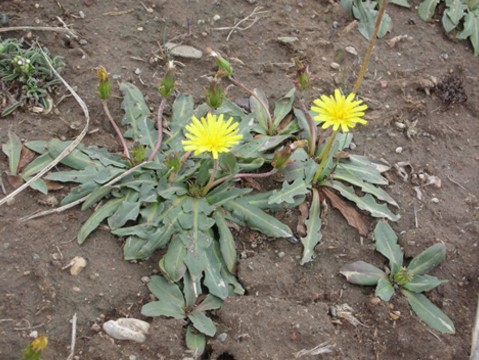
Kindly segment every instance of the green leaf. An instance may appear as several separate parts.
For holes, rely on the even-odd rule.
[[[396,5],[407,8],[410,8],[410,5],[408,1],[406,0],[390,0],[389,2]]]
[[[81,244],[84,242],[91,232],[95,230],[100,224],[102,221],[112,215],[118,208],[124,200],[123,198],[117,198],[109,201],[96,210],[90,217],[83,225],[80,230],[77,236],[78,243]]]
[[[218,242],[214,241],[209,250],[211,250],[206,252],[207,262],[204,269],[205,276],[204,279],[204,284],[208,287],[209,293],[214,295],[223,300],[227,298],[229,293],[228,288],[228,283],[223,277],[221,270],[223,266],[224,262],[222,260]],[[216,247],[216,251],[214,251]]]
[[[79,186],[76,187],[71,190],[70,193],[61,200],[60,205],[65,205],[71,203],[84,197],[88,195],[100,186],[94,181],[92,180],[89,181],[84,183]]]
[[[160,267],[162,271],[168,279],[172,282],[178,282],[184,275],[186,271],[186,264],[185,266],[184,261],[186,254],[186,249],[183,243],[180,238],[177,236],[170,241],[166,254],[163,257],[160,262]]]
[[[408,290],[416,293],[425,292],[430,290],[444,283],[447,283],[447,280],[441,280],[433,276],[427,275],[415,275],[412,280],[406,283],[403,287]]]
[[[440,1],[441,0],[425,0],[419,5],[418,9],[418,13],[420,18],[424,21],[428,21],[431,19],[435,12],[436,8]]]
[[[215,220],[218,231],[220,248],[223,259],[227,268],[232,273],[237,261],[237,255],[234,238],[223,216],[219,211],[215,211]]]
[[[19,137],[15,134],[8,130],[8,139],[9,139],[7,143],[2,145],[2,149],[4,153],[8,157],[9,163],[9,175],[16,176],[21,155],[22,143]]]
[[[192,358],[198,358],[204,353],[206,346],[206,339],[205,335],[196,331],[192,325],[188,325],[186,332],[185,339],[187,348],[191,351]]]
[[[375,292],[375,295],[385,301],[389,301],[394,294],[394,288],[390,281],[386,278],[380,278],[378,281]]]
[[[209,204],[218,207],[224,203],[228,201],[242,196],[253,191],[249,188],[229,188],[230,185],[226,184],[217,187],[207,194],[206,198]]]
[[[44,140],[35,140],[31,141],[25,142],[24,146],[33,151],[39,154],[43,154],[47,152],[48,150],[48,142]]]
[[[49,153],[44,153],[46,154],[41,155],[28,164],[23,170],[21,174],[22,178],[26,181],[46,167],[53,159]]]
[[[274,190],[272,194],[268,200],[268,204],[279,204],[286,203],[293,204],[297,201],[294,199],[300,197],[302,200],[309,191],[309,186],[304,180],[300,179],[296,179],[291,185],[286,180],[282,185],[282,189],[278,190]]]
[[[359,21],[358,30],[366,39],[370,40],[373,33],[378,12],[375,8],[377,3],[369,0],[364,1],[362,0],[354,0],[353,10],[353,14]],[[391,27],[391,18],[385,12],[384,14],[377,34],[378,38],[382,38],[388,32]]]
[[[410,305],[413,310],[419,317],[423,322],[432,328],[446,334],[455,334],[455,328],[453,323],[450,318],[446,315],[437,307],[426,298],[423,294],[419,294],[408,291],[404,289],[401,289],[402,292],[406,297]]]
[[[38,191],[44,194],[48,194],[48,189],[47,185],[44,180],[40,179],[37,179],[37,180],[31,183],[30,186],[31,189]]]
[[[176,151],[183,151],[182,146],[180,139],[183,137],[183,133],[184,129],[189,123],[191,119],[194,114],[194,101],[192,96],[179,95],[176,99],[173,105],[172,110],[172,118],[170,123],[171,135],[169,138],[165,139],[164,144],[169,146],[172,149]]]
[[[233,153],[237,156],[241,158],[255,158],[259,156],[264,156],[263,152],[273,149],[277,147],[283,142],[291,136],[289,135],[284,135],[270,136],[262,135],[250,141],[241,143],[241,144],[235,147]]]
[[[252,228],[259,231],[268,236],[274,237],[293,238],[295,237],[287,225],[282,223],[274,217],[270,216],[260,209],[247,203],[242,200],[237,200],[235,201],[229,201],[224,204],[225,208],[233,212],[242,219]]]
[[[413,275],[421,275],[426,273],[434,268],[443,261],[446,255],[446,247],[443,243],[439,243],[431,246],[412,259],[407,268],[409,273]]]
[[[184,310],[185,304],[183,296],[177,284],[169,283],[167,280],[160,276],[152,276],[148,286],[149,290],[160,300],[145,304],[142,308],[141,313],[146,316],[166,316],[173,317],[177,319],[182,319],[186,317]]]
[[[403,261],[403,253],[401,249],[397,243],[397,237],[395,233],[388,223],[383,221],[379,221],[374,230],[375,246],[377,251],[383,255],[389,260],[390,264],[391,272],[393,275],[402,267]]]
[[[466,15],[464,19],[463,28],[462,32],[457,35],[457,39],[465,39],[469,38],[474,50],[474,55],[477,56],[479,55],[479,11],[477,10],[475,11],[469,11]]]
[[[67,156],[61,160],[61,163],[76,170],[80,170],[84,169],[89,166],[97,167],[101,166],[100,162],[95,161],[91,159],[85,154],[80,150],[82,146],[78,146],[78,147],[69,152]],[[63,142],[57,139],[53,139],[48,142],[48,151],[50,155],[55,158],[61,154],[71,143],[71,141],[67,141]]]
[[[350,169],[340,168],[336,168],[332,174],[332,178],[350,183],[351,185],[358,186],[362,191],[370,194],[374,196],[379,200],[384,201],[396,207],[398,207],[397,203],[387,192],[382,189],[362,180],[361,178],[356,176],[355,173],[350,171]]]
[[[348,282],[359,285],[371,286],[376,285],[381,278],[386,278],[387,280],[387,275],[383,271],[376,267],[370,264],[363,261],[357,261],[355,262],[344,266],[340,269],[340,273],[345,276]]]
[[[186,307],[190,309],[193,308],[198,298],[202,294],[202,290],[201,279],[197,279],[195,282],[191,277],[189,271],[186,271],[183,278],[183,291]]]
[[[453,26],[453,28],[449,30],[445,28],[446,32],[450,31],[459,24],[460,20],[464,17],[468,8],[466,4],[461,0],[446,0],[445,2],[447,7],[443,15],[443,21],[445,16],[449,19]]]
[[[93,205],[95,204],[108,195],[109,195],[112,189],[110,186],[104,186],[96,189],[91,192],[83,203],[81,209],[83,211],[89,208]]]
[[[262,106],[265,105],[268,109],[268,101],[266,96],[262,90],[258,89],[254,89],[253,91],[256,96],[260,99],[263,104],[260,103],[256,97],[252,96],[250,98],[250,103],[251,111],[254,115],[256,120],[263,129],[267,131],[269,129],[268,118],[268,113],[264,107]]]
[[[125,225],[128,221],[137,219],[140,211],[140,202],[123,199],[122,203],[120,205],[114,213],[108,219],[108,224],[111,229],[116,229],[121,227]]]
[[[320,241],[322,237],[321,230],[321,226],[322,224],[320,216],[320,201],[319,194],[317,189],[312,188],[313,196],[309,212],[309,216],[305,223],[307,230],[307,236],[300,238],[303,245],[303,254],[301,262],[301,266],[308,262],[312,261],[314,253],[314,248]]]
[[[215,335],[216,331],[216,328],[212,320],[209,318],[202,312],[193,311],[193,312],[188,315],[188,317],[192,322],[194,327],[200,332],[206,335],[211,337]]]
[[[323,181],[320,185],[327,186],[339,191],[342,196],[347,199],[353,202],[357,205],[359,209],[367,211],[374,217],[379,218],[386,218],[392,221],[396,221],[399,220],[400,216],[393,213],[389,210],[386,204],[378,204],[375,200],[370,194],[366,194],[361,197],[356,194],[353,187],[349,187],[337,181],[333,180]]]
[[[127,162],[119,155],[110,153],[107,149],[103,148],[99,148],[95,146],[91,146],[82,150],[85,154],[89,156],[93,160],[98,160],[104,167],[112,166],[120,168],[127,168],[128,166]]]
[[[360,179],[366,182],[371,184],[382,185],[387,185],[388,181],[384,178],[378,170],[372,166],[369,166],[365,164],[352,161],[348,160],[339,162],[334,172],[335,175],[338,174],[345,176],[344,174],[350,174],[356,178]]]
[[[124,136],[130,138],[143,144],[142,140],[143,136],[148,135],[141,132],[137,122],[144,121],[151,115],[148,107],[140,90],[134,84],[121,82],[119,88],[122,93],[123,99],[121,106],[125,114],[122,121],[122,125],[128,125],[128,129]]]
[[[275,103],[275,107],[273,117],[274,118],[273,122],[275,129],[279,126],[282,120],[291,112],[293,103],[295,98],[295,94],[296,88],[292,87],[287,94],[277,101]]]
[[[194,311],[197,312],[202,312],[206,311],[219,309],[223,303],[223,300],[222,300],[214,295],[208,294],[205,298],[200,304],[195,307]]]

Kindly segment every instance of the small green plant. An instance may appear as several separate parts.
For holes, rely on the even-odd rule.
[[[444,30],[449,33],[454,30],[458,30],[456,37],[462,40],[469,39],[473,47],[474,55],[479,55],[479,0],[423,0],[418,8],[418,15],[424,21],[430,21],[435,14],[437,6],[443,1],[445,9],[442,15],[442,22]],[[359,21],[358,30],[366,39],[370,40],[373,35],[374,26],[379,13],[387,0],[380,1],[370,0],[340,0],[342,8]],[[382,19],[377,36],[380,38],[385,36],[390,29],[392,22],[390,16],[385,13]],[[400,6],[410,8],[409,0],[390,0],[387,2]]]
[[[40,49],[33,45],[26,48],[24,39],[7,39],[5,40],[0,40],[0,81],[5,103],[7,104],[1,111],[1,116],[6,116],[10,114],[19,107],[32,106],[40,106],[44,109],[50,109],[52,105],[49,93],[60,82],[49,67],[48,62],[50,62],[57,71],[64,67],[64,63],[62,58],[57,56],[52,58],[48,55],[48,51],[45,49],[47,60],[45,58]]]
[[[43,350],[47,347],[48,341],[47,336],[43,335],[40,335],[35,339],[28,344],[23,351],[23,355],[22,360],[39,360],[42,358],[42,354]]]
[[[455,36],[459,39],[469,39],[473,47],[474,55],[479,55],[479,0],[443,0],[445,7],[442,17],[442,22],[444,30],[448,33],[459,27],[462,22],[462,30]],[[429,21],[434,15],[437,7],[441,0],[424,0],[420,5],[418,9],[418,13],[422,20]]]
[[[444,260],[446,253],[446,246],[440,243],[433,245],[412,259],[408,265],[404,266],[404,255],[397,242],[397,236],[387,222],[382,221],[377,224],[374,233],[376,250],[386,257],[389,261],[388,273],[362,260],[341,267],[340,273],[345,276],[348,282],[359,285],[368,286],[376,286],[375,295],[385,301],[389,301],[397,288],[405,296],[412,309],[424,323],[432,328],[444,333],[451,334],[455,333],[454,323],[422,293],[429,291],[446,282],[448,282],[426,274]]]

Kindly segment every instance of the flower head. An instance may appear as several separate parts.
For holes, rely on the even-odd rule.
[[[46,347],[48,343],[48,339],[47,336],[43,335],[40,335],[30,343],[30,347],[33,352],[35,353],[39,353],[43,351]]]
[[[238,122],[232,123],[234,118],[230,117],[227,121],[223,121],[223,114],[218,116],[208,113],[205,120],[203,116],[199,121],[194,115],[192,118],[192,123],[186,126],[186,132],[185,137],[188,139],[182,141],[183,146],[185,151],[194,151],[195,155],[205,152],[210,152],[214,159],[218,159],[218,154],[222,152],[227,152],[243,138],[243,136],[238,134]]]
[[[368,108],[361,100],[354,101],[354,93],[349,94],[346,98],[338,89],[336,89],[333,96],[328,97],[323,94],[320,99],[314,99],[312,108],[310,109],[319,115],[313,117],[316,122],[323,122],[322,127],[324,129],[333,126],[333,130],[336,131],[340,128],[344,132],[349,132],[349,128],[354,128],[357,123],[364,124],[368,122],[361,117],[365,115],[364,111]]]

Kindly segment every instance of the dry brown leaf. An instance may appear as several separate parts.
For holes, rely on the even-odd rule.
[[[17,175],[16,176],[12,175],[7,175],[7,179],[9,184],[14,188],[16,189],[20,187],[23,183],[24,182],[21,176]]]
[[[360,213],[354,208],[343,200],[332,191],[326,188],[322,188],[321,190],[324,194],[330,201],[333,207],[339,210],[346,220],[347,220],[348,224],[357,229],[358,233],[362,236],[367,236],[369,232],[367,227]]]
[[[21,170],[32,161],[35,157],[35,153],[30,150],[24,146],[23,146],[21,150],[21,154],[18,166],[18,170],[20,171]]]
[[[44,180],[47,186],[47,189],[50,191],[57,191],[62,189],[65,187],[61,183],[53,181],[48,180]]]
[[[306,236],[307,232],[306,228],[305,223],[309,215],[309,208],[307,203],[303,201],[299,206],[300,215],[298,220],[297,229],[297,233],[302,237]]]

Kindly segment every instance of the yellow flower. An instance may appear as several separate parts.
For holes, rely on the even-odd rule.
[[[368,122],[361,117],[365,115],[364,111],[368,108],[361,100],[354,101],[355,94],[351,93],[346,97],[337,89],[336,89],[333,96],[328,97],[323,94],[320,99],[314,99],[312,108],[310,109],[319,115],[313,117],[316,122],[323,122],[322,127],[324,129],[333,126],[333,131],[337,131],[339,129],[344,132],[349,132],[349,128],[354,128],[357,123],[364,124]]]
[[[30,347],[33,352],[35,353],[39,353],[43,351],[46,347],[48,343],[48,339],[47,336],[43,335],[40,335],[30,343]]]
[[[232,123],[234,118],[230,117],[226,122],[223,119],[223,114],[218,116],[208,113],[206,119],[203,116],[199,121],[196,117],[192,116],[192,123],[186,126],[187,133],[184,136],[188,139],[182,141],[183,146],[185,151],[194,151],[195,155],[205,152],[210,152],[214,159],[218,159],[218,154],[222,152],[227,152],[243,138],[243,136],[238,134],[238,123]]]

